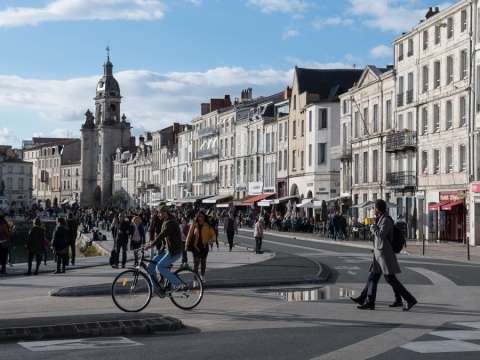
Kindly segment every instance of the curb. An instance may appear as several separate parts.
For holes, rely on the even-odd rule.
[[[144,318],[117,320],[107,320],[71,323],[63,323],[25,326],[0,328],[0,342],[9,342],[23,340],[65,339],[66,338],[113,336],[128,335],[136,335],[155,334],[161,332],[177,331],[182,329],[186,326],[179,320],[171,317],[157,316]]]

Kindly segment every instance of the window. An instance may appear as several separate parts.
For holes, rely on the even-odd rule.
[[[22,191],[24,188],[24,180],[21,176],[19,179],[18,177],[18,190]]]
[[[398,46],[398,61],[402,61],[404,57],[404,48],[403,43],[400,43]]]
[[[288,156],[287,150],[284,150],[284,170],[288,170],[288,158],[287,154]]]
[[[433,131],[434,133],[439,131],[440,125],[440,108],[439,104],[434,104],[433,109]]]
[[[368,118],[369,112],[368,108],[364,108],[363,121],[363,135],[368,135],[368,126],[369,120]]]
[[[428,91],[429,83],[429,69],[428,65],[424,65],[422,68],[422,92],[424,93]]]
[[[453,56],[448,56],[447,59],[447,72],[446,83],[447,85],[453,82],[453,70],[454,66],[453,61]]]
[[[359,182],[359,154],[355,154],[354,157],[354,184],[358,184]]]
[[[414,77],[413,72],[409,72],[411,73],[408,73],[407,82],[407,98],[406,103],[409,104],[413,102],[413,95]]]
[[[324,164],[326,161],[326,143],[317,143],[317,164],[320,165]]]
[[[266,146],[265,152],[268,152],[266,153],[270,152],[270,133],[267,133],[266,136],[266,141],[265,148]]]
[[[465,9],[461,11],[461,32],[463,32],[467,30],[467,10]]]
[[[300,167],[301,165],[301,170],[305,169],[304,168],[304,153],[303,149],[300,153],[301,157],[301,161],[300,159],[301,162]]]
[[[399,107],[404,105],[403,104],[404,94],[403,95],[404,89],[404,80],[403,76],[400,76],[398,79],[398,93],[397,98],[398,96],[397,102]]]
[[[426,135],[428,132],[428,109],[429,108],[426,107],[422,108],[422,120],[421,135]]]
[[[436,25],[435,28],[435,45],[436,45],[440,44],[441,40],[441,29],[440,25]]]
[[[357,138],[359,137],[359,121],[360,123],[359,117],[359,113],[357,110],[354,115],[354,137]]]
[[[460,79],[462,80],[466,79],[468,74],[467,71],[467,65],[468,61],[467,56],[467,50],[462,50],[460,54]]]
[[[453,110],[452,101],[448,100],[446,103],[446,128],[447,130],[452,128],[453,126]]]
[[[446,148],[446,152],[445,161],[446,159],[445,165],[445,169],[446,173],[451,173],[453,170],[453,154],[452,147],[450,146]]]
[[[436,174],[440,174],[440,151],[437,149],[435,149],[433,153],[433,160],[434,164],[433,173]]]
[[[281,171],[282,169],[282,151],[279,151],[278,154],[278,165],[279,163],[278,170]]]
[[[295,171],[296,171],[296,150],[293,150],[292,153],[292,170]]]
[[[363,152],[363,183],[368,183],[368,168],[369,170],[368,163],[368,152]]]
[[[234,139],[233,135],[231,138],[231,150],[230,155],[233,156],[234,156],[235,152]],[[273,137],[272,139],[272,145],[273,143]]]
[[[422,151],[421,162],[421,174],[424,176],[428,175],[428,152],[426,151]]]
[[[391,100],[387,100],[386,103],[386,129],[391,129],[392,125],[392,102]]]
[[[296,137],[296,121],[294,120],[292,124],[292,133],[294,140]]]
[[[435,89],[439,87],[440,85],[440,61],[435,61],[434,64],[434,87]]]
[[[378,132],[378,106],[376,103],[373,107],[373,131],[374,133]]]
[[[465,172],[466,170],[466,146],[464,145],[460,145],[459,148],[459,172]]]
[[[256,146],[257,146],[256,148],[257,152],[261,151],[261,140],[260,129],[257,129],[256,132]]]
[[[423,33],[423,50],[424,50],[428,49],[429,41],[429,34],[428,30],[424,30]]]
[[[399,114],[397,120],[397,130],[401,130],[404,129],[404,118],[403,114]]]
[[[309,122],[308,127],[309,125],[309,132],[313,131],[312,130],[312,112],[314,111],[309,111]]]
[[[373,182],[377,182],[378,180],[378,165],[379,161],[378,154],[378,150],[373,150],[373,157],[372,161],[373,169],[372,180]]]
[[[453,17],[449,17],[447,20],[447,38],[449,39],[453,38],[454,32],[454,24]]]
[[[284,125],[284,140],[287,141],[288,135],[288,122],[285,122]]]
[[[297,101],[296,95],[294,95],[293,100],[293,109],[296,110],[296,99]]]
[[[311,166],[312,164],[312,144],[309,144],[308,160],[308,165]]]
[[[281,123],[279,126],[279,141],[282,141],[283,139],[283,127]]]
[[[343,108],[343,114],[346,114],[348,111],[348,104],[347,100],[345,100],[342,102]]]
[[[466,125],[466,98],[465,96],[461,96],[459,100],[459,113],[460,111],[459,122],[460,120],[459,126],[462,127]]]
[[[414,43],[412,38],[411,38],[409,39],[408,40],[408,47],[407,56],[409,57],[413,56],[414,50]]]
[[[319,112],[319,117],[318,128],[319,130],[328,128],[327,127],[327,109],[320,109]]]
[[[228,155],[228,149],[229,151],[228,146],[228,139],[229,138],[225,139],[225,147],[224,156],[227,157]]]
[[[260,180],[261,170],[261,165],[260,156],[257,156],[256,161],[256,181],[258,181]]]

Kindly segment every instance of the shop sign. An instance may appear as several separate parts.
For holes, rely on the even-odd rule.
[[[258,195],[263,193],[263,182],[249,182],[248,187],[248,195]]]
[[[472,192],[476,193],[480,193],[480,183],[473,183],[472,186]]]
[[[461,191],[454,191],[440,192],[439,196],[440,202],[445,201],[452,201],[461,200],[465,199],[465,191],[459,190]]]
[[[265,187],[264,190],[264,192],[269,193],[275,193],[275,187]]]

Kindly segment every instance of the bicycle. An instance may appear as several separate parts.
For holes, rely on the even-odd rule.
[[[139,265],[135,267],[131,267],[117,275],[112,284],[112,299],[115,305],[121,310],[125,312],[140,312],[148,306],[154,293],[161,298],[169,297],[174,305],[183,310],[191,310],[200,304],[204,294],[204,290],[203,283],[198,274],[188,268],[179,268],[174,273],[182,283],[178,290],[171,290],[171,284],[162,276],[158,277],[156,270],[153,275],[148,272],[148,264],[155,262],[145,259],[145,250],[143,247],[135,251],[141,252]]]

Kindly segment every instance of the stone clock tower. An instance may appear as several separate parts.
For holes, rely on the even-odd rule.
[[[85,120],[81,130],[82,187],[81,206],[95,206],[108,205],[112,195],[113,173],[113,157],[117,149],[128,148],[131,143],[131,127],[125,115],[121,116],[121,96],[119,84],[113,75],[113,66],[108,53],[104,68],[104,74],[97,84],[95,100],[95,116],[89,109],[85,115]]]

